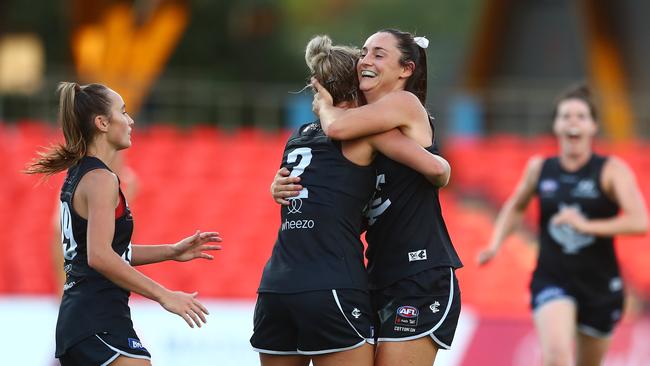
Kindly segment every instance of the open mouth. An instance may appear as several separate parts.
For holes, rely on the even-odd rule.
[[[362,70],[361,72],[361,76],[365,78],[373,78],[377,76],[377,75],[374,71],[368,70]]]
[[[575,128],[570,128],[567,132],[567,137],[572,140],[576,140],[580,138],[581,136],[581,132],[579,129]]]

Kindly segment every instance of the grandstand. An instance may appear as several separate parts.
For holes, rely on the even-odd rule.
[[[458,271],[464,309],[452,351],[441,352],[435,365],[539,365],[540,352],[530,315],[528,283],[536,261],[536,206],[527,210],[524,229],[509,238],[498,257],[488,267],[477,267],[476,253],[488,243],[497,211],[513,189],[529,156],[551,154],[557,150],[550,132],[550,105],[559,88],[576,79],[587,79],[597,85],[607,105],[596,151],[621,156],[634,170],[646,201],[650,202],[650,110],[646,102],[650,93],[647,59],[648,25],[640,14],[648,14],[650,3],[622,0],[603,7],[599,1],[561,2],[502,0],[414,1],[411,10],[389,1],[365,20],[369,0],[321,1],[308,10],[297,2],[200,2],[161,0],[161,8],[147,9],[140,1],[59,1],[42,6],[70,29],[64,32],[57,25],[22,25],[26,2],[15,0],[0,5],[0,20],[9,25],[0,30],[0,308],[0,323],[13,330],[0,335],[2,349],[13,350],[0,364],[51,365],[59,286],[52,257],[52,220],[63,176],[59,174],[46,181],[20,173],[39,149],[63,138],[55,123],[56,105],[55,84],[62,80],[101,81],[117,88],[136,114],[132,148],[126,150],[126,160],[140,180],[138,195],[129,203],[135,218],[134,244],[159,243],[184,237],[198,228],[222,233],[224,250],[215,254],[215,260],[142,266],[141,271],[167,287],[185,291],[196,291],[211,311],[206,328],[192,329],[150,301],[133,295],[134,324],[153,355],[154,365],[257,365],[259,359],[247,343],[252,331],[252,311],[262,269],[270,254],[279,226],[279,210],[268,190],[280,162],[283,147],[293,125],[311,117],[309,103],[289,92],[302,89],[305,75],[301,47],[313,33],[332,33],[340,43],[358,43],[363,35],[391,23],[430,37],[428,106],[434,116],[442,152],[452,165],[451,185],[441,191],[442,208],[449,231],[465,267]],[[623,324],[617,328],[605,366],[650,364],[645,340],[650,332],[650,237],[619,237],[616,246],[629,294]],[[118,49],[110,67],[94,51],[106,52],[126,37],[134,42]],[[42,61],[17,65],[12,61],[18,49]],[[252,47],[269,58],[262,66],[251,54]],[[529,53],[529,44],[540,45],[541,52]],[[13,80],[24,71],[32,76]],[[569,29],[569,38],[557,29]],[[105,18],[87,14],[109,13]]]

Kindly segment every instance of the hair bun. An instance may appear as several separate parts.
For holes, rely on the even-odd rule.
[[[313,73],[315,69],[315,65],[321,63],[323,58],[327,57],[330,55],[332,48],[332,40],[326,35],[320,35],[312,38],[308,44],[306,48],[305,55],[305,60],[311,72]]]

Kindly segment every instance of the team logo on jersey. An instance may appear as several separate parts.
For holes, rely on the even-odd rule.
[[[358,308],[354,308],[352,312],[351,313],[352,316],[356,319],[358,319],[361,315],[362,314],[361,312]]]
[[[600,194],[595,182],[591,179],[583,179],[578,182],[575,188],[571,191],[571,195],[575,197],[584,198],[599,198]]]
[[[122,259],[128,263],[132,262],[131,261],[132,249],[132,244],[130,241],[128,245],[125,250],[125,251],[121,256]]]
[[[427,254],[426,249],[421,249],[423,250],[418,250],[413,252],[409,252],[408,255],[409,262],[426,260],[427,258]]]
[[[301,213],[300,208],[301,210],[302,204],[302,199],[298,198],[290,198],[288,199],[290,203],[290,204],[287,209],[287,213],[290,214]]]
[[[128,343],[130,348],[133,349],[143,350],[146,351],[146,349],[138,339],[130,338],[128,338]]]
[[[366,212],[366,216],[368,219],[368,225],[371,226],[376,222],[378,217],[386,211],[391,204],[391,200],[387,198],[384,202],[381,197],[376,198],[380,193],[382,184],[385,184],[385,174],[379,174],[376,179],[376,190]]]
[[[416,326],[418,321],[419,311],[416,307],[410,306],[401,306],[396,310],[395,324],[399,325],[408,326]]]
[[[440,311],[440,308],[439,310],[440,303],[437,301],[434,302],[434,303],[429,306],[430,310],[434,313],[436,313]]]
[[[539,186],[540,194],[541,195],[546,197],[553,196],[554,194],[557,190],[559,186],[557,182],[558,181],[556,181],[552,179],[545,179],[540,182]]]
[[[556,241],[561,246],[564,253],[567,254],[577,254],[581,249],[595,243],[595,236],[578,232],[575,228],[570,225],[565,224],[557,225],[553,223],[553,218],[550,218],[548,225],[548,231],[552,239]],[[574,208],[581,212],[580,206],[579,204],[571,205],[560,203],[558,212],[565,208]]]

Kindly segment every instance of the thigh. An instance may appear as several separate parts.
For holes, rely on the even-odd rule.
[[[571,351],[576,329],[576,304],[571,298],[565,297],[559,297],[539,305],[535,310],[533,316],[536,329],[540,340],[543,357],[546,363],[551,358],[560,362],[568,362],[571,358]]]
[[[578,366],[600,365],[609,347],[611,336],[615,326],[620,320],[623,308],[623,293],[614,293],[604,294],[596,299],[588,299],[580,302],[578,307],[576,360]]]
[[[293,310],[298,328],[298,350],[301,354],[314,356],[331,353],[348,351],[363,346],[372,340],[373,325],[369,294],[363,291],[347,289],[333,290],[311,291],[295,295],[292,302],[295,306]]]
[[[611,342],[609,337],[593,337],[579,332],[577,336],[576,359],[576,366],[599,366],[602,362]]]
[[[420,366],[430,366],[434,363],[438,349],[437,345],[428,337],[423,337],[412,340],[392,342],[379,342],[377,348],[375,366],[407,365]]]
[[[261,366],[309,366],[310,360],[308,356],[296,355],[274,355],[270,354],[260,353],[260,360]]]
[[[374,362],[374,347],[370,344],[367,343],[357,348],[344,351],[320,355],[313,356],[312,360],[314,366],[373,366]]]
[[[133,358],[122,356],[118,356],[114,361],[109,364],[111,366],[151,366],[151,364],[150,360]]]
[[[430,343],[435,343],[434,349],[440,348],[449,349],[453,340],[461,309],[460,294],[458,283],[452,268],[435,268],[399,281],[385,289],[377,291],[373,294],[373,302],[377,309],[379,321],[378,343],[410,342],[424,337]],[[401,349],[397,344],[386,349]],[[417,344],[426,344],[426,342],[417,342]]]

